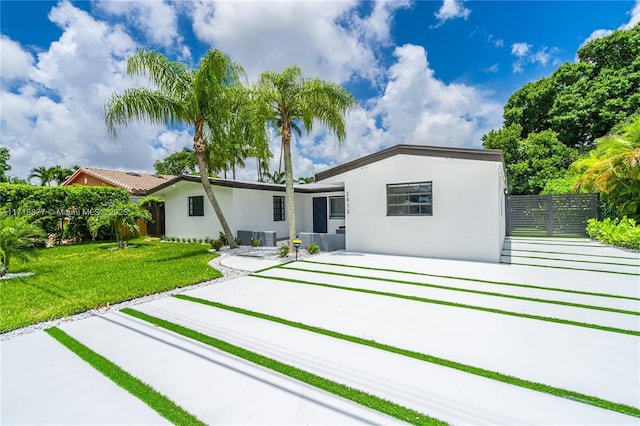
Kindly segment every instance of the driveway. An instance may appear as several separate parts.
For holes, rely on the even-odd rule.
[[[323,254],[196,290],[134,306],[135,313],[114,312],[60,325],[62,331],[158,391],[182,408],[207,424],[388,424],[404,421],[417,424],[424,418],[395,418],[328,391],[341,385],[444,422],[458,424],[640,424],[640,255],[579,239],[518,239],[507,239],[501,265],[497,264],[338,252]],[[105,377],[42,331],[2,342],[1,424],[154,424],[168,422],[146,405]],[[322,390],[274,368],[274,363],[337,385]],[[258,365],[246,352],[272,361]],[[224,350],[224,345],[242,349],[234,354]],[[214,338],[218,348],[205,343]]]

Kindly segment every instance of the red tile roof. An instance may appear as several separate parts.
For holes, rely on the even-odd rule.
[[[75,172],[69,179],[62,184],[65,186],[75,184],[83,184],[79,181],[79,177],[83,174],[93,177],[111,185],[125,189],[132,195],[144,195],[152,189],[176,177],[172,175],[165,175],[151,174],[136,172],[128,172],[116,170],[82,167]]]

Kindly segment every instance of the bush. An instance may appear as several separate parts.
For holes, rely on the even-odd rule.
[[[234,240],[236,244],[236,245],[240,246],[242,244],[242,240],[238,237],[235,237]]]
[[[602,221],[594,219],[590,219],[586,229],[589,236],[596,240],[607,244],[636,249],[640,249],[640,226],[637,225],[635,220],[625,216],[621,219],[615,219],[607,218]]]
[[[29,260],[34,239],[44,235],[43,231],[36,225],[28,222],[25,218],[16,216],[10,216],[5,214],[0,211],[0,277],[8,273],[11,258],[19,258]]]
[[[252,247],[255,247],[253,248],[260,246],[261,240],[262,239],[257,239],[251,238],[250,242]]]
[[[211,240],[210,242],[211,248],[215,249],[217,252],[223,246],[222,241],[221,241],[218,239],[214,240]]]
[[[305,248],[310,255],[311,253],[311,255],[320,253],[320,248],[317,244],[313,244],[313,243],[305,247]]]
[[[279,257],[283,258],[288,256],[289,252],[289,248],[288,244],[283,244],[283,245],[279,247],[277,253]]]
[[[219,232],[219,236],[218,240],[220,241],[223,246],[229,245],[228,239],[225,233],[221,232]]]

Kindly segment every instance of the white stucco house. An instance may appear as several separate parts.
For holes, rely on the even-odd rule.
[[[297,233],[344,234],[346,250],[351,251],[492,262],[498,262],[505,237],[505,197],[506,177],[502,151],[411,145],[398,145],[316,174],[316,183],[295,185]],[[275,231],[278,239],[287,239],[288,223],[286,215],[284,185],[211,179],[212,186],[234,235],[239,231]],[[179,176],[156,188],[151,194],[165,199],[165,221],[166,235],[187,238],[217,237],[221,228],[197,177]]]

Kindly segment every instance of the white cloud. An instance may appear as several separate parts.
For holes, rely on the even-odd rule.
[[[533,64],[537,63],[545,67],[549,63],[558,64],[554,57],[559,51],[556,47],[551,48],[543,47],[534,52],[531,44],[521,42],[512,44],[511,50],[511,54],[518,59],[512,64],[512,69],[514,73],[520,73],[524,71],[524,66],[529,63]]]
[[[495,47],[504,47],[504,40],[502,39],[497,39],[493,34],[489,34],[489,35],[487,38],[487,42],[493,43]]]
[[[463,6],[464,0],[443,0],[443,3],[439,10],[435,14],[435,15],[439,22],[436,26],[440,26],[441,25],[448,20],[459,18],[468,19],[471,12],[471,10]]]
[[[25,78],[34,60],[33,56],[22,48],[19,43],[2,34],[0,37],[0,77],[7,80]]]
[[[117,16],[125,18],[127,22],[144,33],[148,40],[155,45],[159,45],[165,48],[174,48],[181,53],[182,57],[190,58],[189,50],[183,51],[187,47],[182,45],[183,39],[178,32],[177,14],[173,7],[164,1],[124,1],[102,0],[97,3],[98,9],[112,16]]]
[[[194,32],[199,39],[218,48],[240,62],[245,68],[250,79],[255,80],[262,71],[280,71],[292,64],[297,64],[306,76],[316,76],[342,83],[355,76],[374,81],[382,72],[376,60],[374,50],[371,45],[365,42],[366,35],[380,39],[387,38],[390,12],[396,6],[390,5],[376,5],[373,18],[355,21],[352,17],[358,2],[351,0],[332,2],[309,1],[299,2],[253,2],[249,8],[244,2],[229,1],[212,3],[199,2],[191,4]]]
[[[1,119],[2,143],[11,150],[12,173],[25,178],[32,167],[59,165],[68,166],[75,164],[137,170],[149,170],[154,160],[160,158],[167,151],[156,137],[168,131],[161,126],[133,125],[123,131],[116,140],[111,140],[107,134],[103,119],[103,103],[112,93],[133,86],[135,82],[124,76],[124,59],[137,50],[137,43],[119,26],[109,26],[67,2],[61,2],[51,10],[48,18],[64,31],[59,39],[51,43],[47,51],[40,52],[28,73],[28,77],[18,89],[10,91],[4,85],[0,97],[3,110]]]
[[[516,43],[512,44],[511,51],[512,55],[514,55],[518,57],[523,57],[528,54],[532,46],[531,44],[520,42],[520,43]]]

